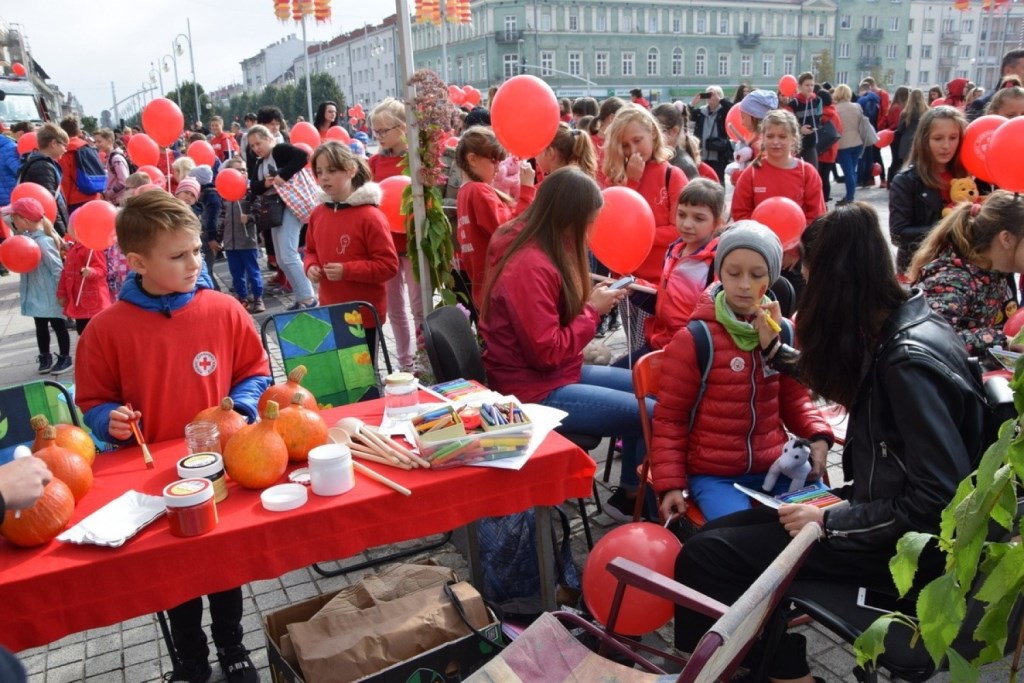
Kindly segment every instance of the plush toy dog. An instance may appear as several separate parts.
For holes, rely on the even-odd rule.
[[[792,438],[785,444],[779,457],[771,466],[765,478],[762,488],[766,491],[771,491],[776,485],[779,475],[783,474],[791,479],[789,492],[804,487],[806,479],[812,468],[809,460],[811,451],[810,442],[804,439]]]

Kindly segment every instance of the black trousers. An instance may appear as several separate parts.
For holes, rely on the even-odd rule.
[[[63,355],[70,355],[70,337],[64,318],[34,318],[37,346],[40,354],[45,354],[50,353],[50,344],[51,340],[49,330],[51,326],[57,338],[58,348],[58,354]]]
[[[208,660],[209,652],[207,637],[202,627],[203,609],[202,597],[197,597],[169,610],[168,614],[173,640],[179,659],[184,662],[202,662]],[[241,625],[243,610],[243,595],[241,587],[208,595],[212,636],[215,645],[219,650],[242,644],[243,629]]]
[[[835,170],[836,164],[835,162],[826,162],[818,161],[818,172],[821,179],[823,195],[826,202],[831,200],[831,177]]]

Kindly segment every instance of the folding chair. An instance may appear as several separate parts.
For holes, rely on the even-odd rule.
[[[36,435],[30,424],[31,417],[35,415],[43,415],[53,424],[71,424],[82,427],[81,417],[70,392],[63,384],[49,380],[38,380],[32,382],[0,388],[0,463],[8,461],[12,456],[14,447],[21,444],[32,444]]]

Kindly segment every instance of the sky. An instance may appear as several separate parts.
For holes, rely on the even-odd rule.
[[[282,24],[274,15],[272,0],[97,0],[89,4],[74,0],[14,0],[0,3],[0,19],[22,29],[33,57],[63,91],[73,93],[82,104],[85,114],[99,117],[101,110],[112,108],[111,81],[115,86],[119,100],[147,86],[154,63],[158,67],[162,56],[171,54],[174,36],[187,33],[186,19],[191,20],[196,79],[207,91],[241,81],[240,60],[258,54],[260,49],[294,32],[301,39],[301,26],[291,21]],[[307,19],[308,42],[324,41],[368,23],[375,24],[395,12],[395,0],[332,0],[332,21],[322,24]],[[179,81],[192,81],[187,42],[181,39],[185,54],[177,57]],[[163,73],[164,93],[174,89],[173,65],[167,60],[171,71]]]

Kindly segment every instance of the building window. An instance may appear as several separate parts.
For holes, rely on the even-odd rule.
[[[741,62],[740,73],[741,77],[750,77],[752,74],[752,56],[748,54],[742,54],[741,57]]]
[[[628,33],[632,32],[632,15],[630,11],[623,12],[621,19],[621,32]]]
[[[718,76],[730,76],[730,64],[731,60],[729,54],[720,54],[718,60]]]
[[[907,45],[906,54],[906,59],[911,59],[912,57],[912,45]],[[907,75],[904,80],[905,82],[909,82],[909,75]]]
[[[517,75],[519,57],[514,53],[508,53],[503,56],[503,77],[507,79]]]
[[[862,20],[862,28],[869,29],[877,29],[878,27],[879,19],[877,15],[865,15]]]
[[[470,57],[467,61],[467,67],[468,81],[472,82],[476,81],[476,77],[475,70],[476,63],[474,59]]]
[[[647,57],[647,76],[658,76],[660,69],[660,57],[658,49],[652,47],[648,50]]]
[[[728,15],[721,13],[719,19],[719,27],[718,34],[729,34],[729,22]]]
[[[770,54],[764,54],[762,60],[762,77],[772,77],[774,74],[774,55]]]
[[[784,74],[794,74],[795,70],[795,55],[784,55],[783,64],[783,70]]]
[[[540,30],[547,32],[551,31],[551,14],[546,12],[541,14],[540,21]]]
[[[505,40],[513,40],[517,31],[517,16],[508,15],[504,17],[504,24]]]
[[[706,17],[702,15],[697,17],[696,22],[696,34],[706,34]]]
[[[840,16],[839,23],[839,29],[851,29],[851,15],[846,14]]]
[[[481,53],[479,57],[479,63],[480,79],[486,81],[491,79],[487,73],[487,61],[485,53]]]
[[[595,32],[605,32],[607,29],[607,17],[603,9],[595,12],[594,19],[594,28]]]
[[[918,79],[919,83],[930,83],[930,72],[926,70],[919,72],[919,77]]]
[[[960,52],[959,57],[965,59],[970,59],[970,53],[971,47],[968,45],[964,45],[960,47]]]
[[[635,76],[635,52],[623,52],[621,66],[622,76]]]
[[[576,76],[580,76],[582,69],[581,65],[582,59],[582,53],[578,51],[573,51],[568,53],[568,71],[570,75]]]
[[[887,46],[886,55],[888,59],[897,59],[897,52],[898,46],[894,44]]]
[[[540,58],[541,76],[551,76],[553,73],[555,54],[553,51],[540,51]]]
[[[671,68],[672,76],[679,76],[683,75],[683,51],[680,47],[673,48],[672,57],[672,64]]]
[[[961,29],[963,33],[973,33],[973,28],[974,20],[964,20],[961,25]]]
[[[647,32],[652,33],[658,33],[658,18],[656,12],[657,11],[649,10],[647,20]]]
[[[826,36],[827,28],[827,24],[824,18],[819,18],[818,25],[818,36],[822,37]]]
[[[951,19],[944,19],[942,22],[942,32],[951,32],[955,30],[955,20]]]
[[[921,59],[932,59],[932,45],[923,45],[921,48]]]
[[[572,14],[568,17],[568,30],[574,32],[579,31],[579,19],[578,15]]]
[[[677,34],[681,33],[681,17],[677,15],[673,15],[671,21],[672,33]]]
[[[849,51],[850,45],[844,42],[838,44],[837,53],[837,57],[844,59],[849,58],[850,50]]]
[[[848,71],[838,71],[836,74],[836,79],[837,83],[848,83],[849,79]]]
[[[595,72],[596,76],[609,76],[609,53],[605,51],[595,53]]]
[[[706,52],[703,48],[697,49],[695,60],[695,76],[706,76]]]
[[[935,31],[935,19],[924,19],[923,26],[923,31],[926,33],[931,33]]]
[[[891,31],[900,31],[900,17],[896,17],[890,17],[888,29]]]

